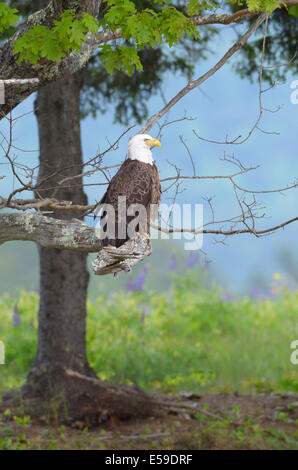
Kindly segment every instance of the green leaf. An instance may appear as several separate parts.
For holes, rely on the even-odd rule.
[[[77,21],[73,23],[73,24],[69,35],[72,46],[72,48],[80,48],[80,47],[82,43],[85,39],[85,33],[86,29],[85,27],[81,22]]]
[[[86,13],[77,18],[75,15],[75,10],[66,10],[61,16],[60,20],[54,20],[54,26],[52,29],[39,25],[33,27],[15,42],[14,47],[14,52],[19,54],[18,62],[28,61],[33,64],[37,63],[39,59],[43,57],[54,62],[58,63],[72,50],[76,51],[80,50],[83,42],[85,41],[87,33],[92,32],[93,33],[97,31],[99,26],[95,19],[90,15]]]
[[[48,58],[48,59],[53,61],[59,63],[65,55],[65,54],[58,45],[56,40],[52,38],[50,38],[46,41],[45,41],[41,48],[40,53],[42,56]]]
[[[271,14],[274,10],[281,7],[283,3],[278,0],[246,0],[247,6],[249,11],[253,12],[262,11],[266,11]]]
[[[13,8],[14,9],[10,8],[2,2],[0,4],[0,32],[4,31],[5,30],[10,28],[8,27],[15,25],[19,21],[18,10]]]
[[[116,70],[121,70],[125,72],[130,75],[136,70],[142,70],[143,68],[140,59],[136,50],[134,47],[127,47],[123,45],[119,47],[113,48],[109,45],[105,45],[101,47],[102,52],[101,55],[100,60],[105,63],[105,66],[108,73],[111,74]]]
[[[292,6],[288,9],[288,13],[293,16],[298,17],[298,6]]]
[[[92,33],[96,33],[98,31],[99,27],[99,25],[95,18],[91,15],[85,12],[82,15],[81,23],[85,26],[86,30]]]
[[[215,3],[210,0],[189,0],[189,2],[186,6],[186,11],[189,16],[195,16],[200,14],[202,10],[210,10],[218,6]]]

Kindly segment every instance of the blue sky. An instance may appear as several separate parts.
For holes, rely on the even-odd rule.
[[[271,108],[282,107],[278,113],[264,113],[261,126],[264,130],[278,132],[280,135],[270,135],[256,131],[247,142],[241,145],[217,145],[198,140],[193,133],[194,129],[204,138],[223,141],[228,133],[229,138],[247,134],[258,117],[258,83],[251,84],[248,80],[239,78],[233,71],[234,58],[228,64],[202,85],[201,89],[194,90],[174,107],[168,116],[169,120],[181,118],[185,111],[196,120],[177,123],[164,129],[161,149],[154,149],[154,155],[162,178],[174,174],[168,160],[183,169],[182,174],[192,174],[192,165],[179,139],[181,134],[191,150],[196,166],[198,175],[217,175],[234,173],[234,167],[220,160],[226,154],[232,154],[247,166],[261,166],[257,170],[239,178],[236,182],[249,189],[273,189],[283,187],[292,182],[298,175],[297,135],[298,125],[298,106],[291,103],[291,82],[298,78],[288,74],[286,82],[277,85],[263,96],[265,107]],[[296,256],[298,223],[267,237],[258,239],[250,235],[243,235],[230,238],[225,245],[216,242],[212,236],[205,236],[203,248],[211,261],[211,271],[220,283],[225,284],[229,290],[245,291],[254,281],[270,284],[274,271],[286,276],[286,269],[282,261],[284,251]],[[198,181],[183,183],[184,192],[178,196],[177,203],[203,203],[203,196],[214,196],[213,203],[218,218],[235,215],[239,213],[231,185],[224,181],[212,180]],[[106,114],[95,119],[88,118],[82,122],[82,139],[84,156],[86,160],[96,155],[99,146],[104,150],[108,140],[113,141],[123,132],[124,127],[113,123],[113,106]],[[266,212],[268,219],[260,220],[259,228],[282,222],[297,215],[298,190],[292,190],[282,194],[260,195],[259,200],[267,207]],[[36,117],[32,114],[18,120],[15,130],[15,145],[27,150],[38,149]],[[195,76],[200,75],[216,62],[236,38],[232,28],[222,28],[221,33],[213,45],[214,54],[205,62],[197,64]],[[171,75],[166,78],[163,88],[165,97],[169,99],[186,84],[183,78]],[[118,150],[107,155],[105,165],[118,163],[125,158],[128,136],[124,136]],[[13,185],[8,175],[6,165],[1,165],[0,174],[8,177],[1,181],[1,194],[7,194]],[[29,165],[37,162],[38,153],[16,153],[19,159]],[[102,187],[85,187],[90,201],[100,199],[103,191]],[[15,116],[32,110],[33,96],[14,111]],[[154,113],[162,107],[162,100],[156,96],[148,102],[150,113]],[[84,183],[94,183],[100,180],[97,174]],[[204,204],[205,219],[209,220],[208,206]],[[179,241],[165,242],[178,247]],[[157,134],[156,128],[151,131],[152,136]],[[5,124],[1,123],[1,128],[5,130]]]

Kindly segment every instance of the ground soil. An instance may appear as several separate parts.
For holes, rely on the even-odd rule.
[[[252,396],[243,396],[236,394],[207,394],[202,396],[189,394],[169,398],[171,407],[159,417],[149,417],[145,419],[121,420],[116,416],[90,430],[83,421],[73,422],[71,426],[60,425],[42,419],[37,421],[22,417],[15,417],[12,412],[2,416],[2,423],[0,427],[0,448],[35,449],[130,449],[150,449],[185,450],[208,449],[298,449],[298,395],[286,394],[263,394]]]

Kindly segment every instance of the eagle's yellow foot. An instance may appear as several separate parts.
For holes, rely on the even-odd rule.
[[[151,247],[151,242],[149,234],[145,232],[141,232],[141,236],[142,235],[147,239],[149,247],[150,245]]]

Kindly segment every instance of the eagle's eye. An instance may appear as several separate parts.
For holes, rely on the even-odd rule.
[[[161,144],[160,141],[158,139],[152,138],[145,138],[144,141],[146,145],[150,148],[151,148],[155,146],[159,146],[160,148]]]
[[[144,139],[145,144],[150,148],[152,147],[152,139]]]

